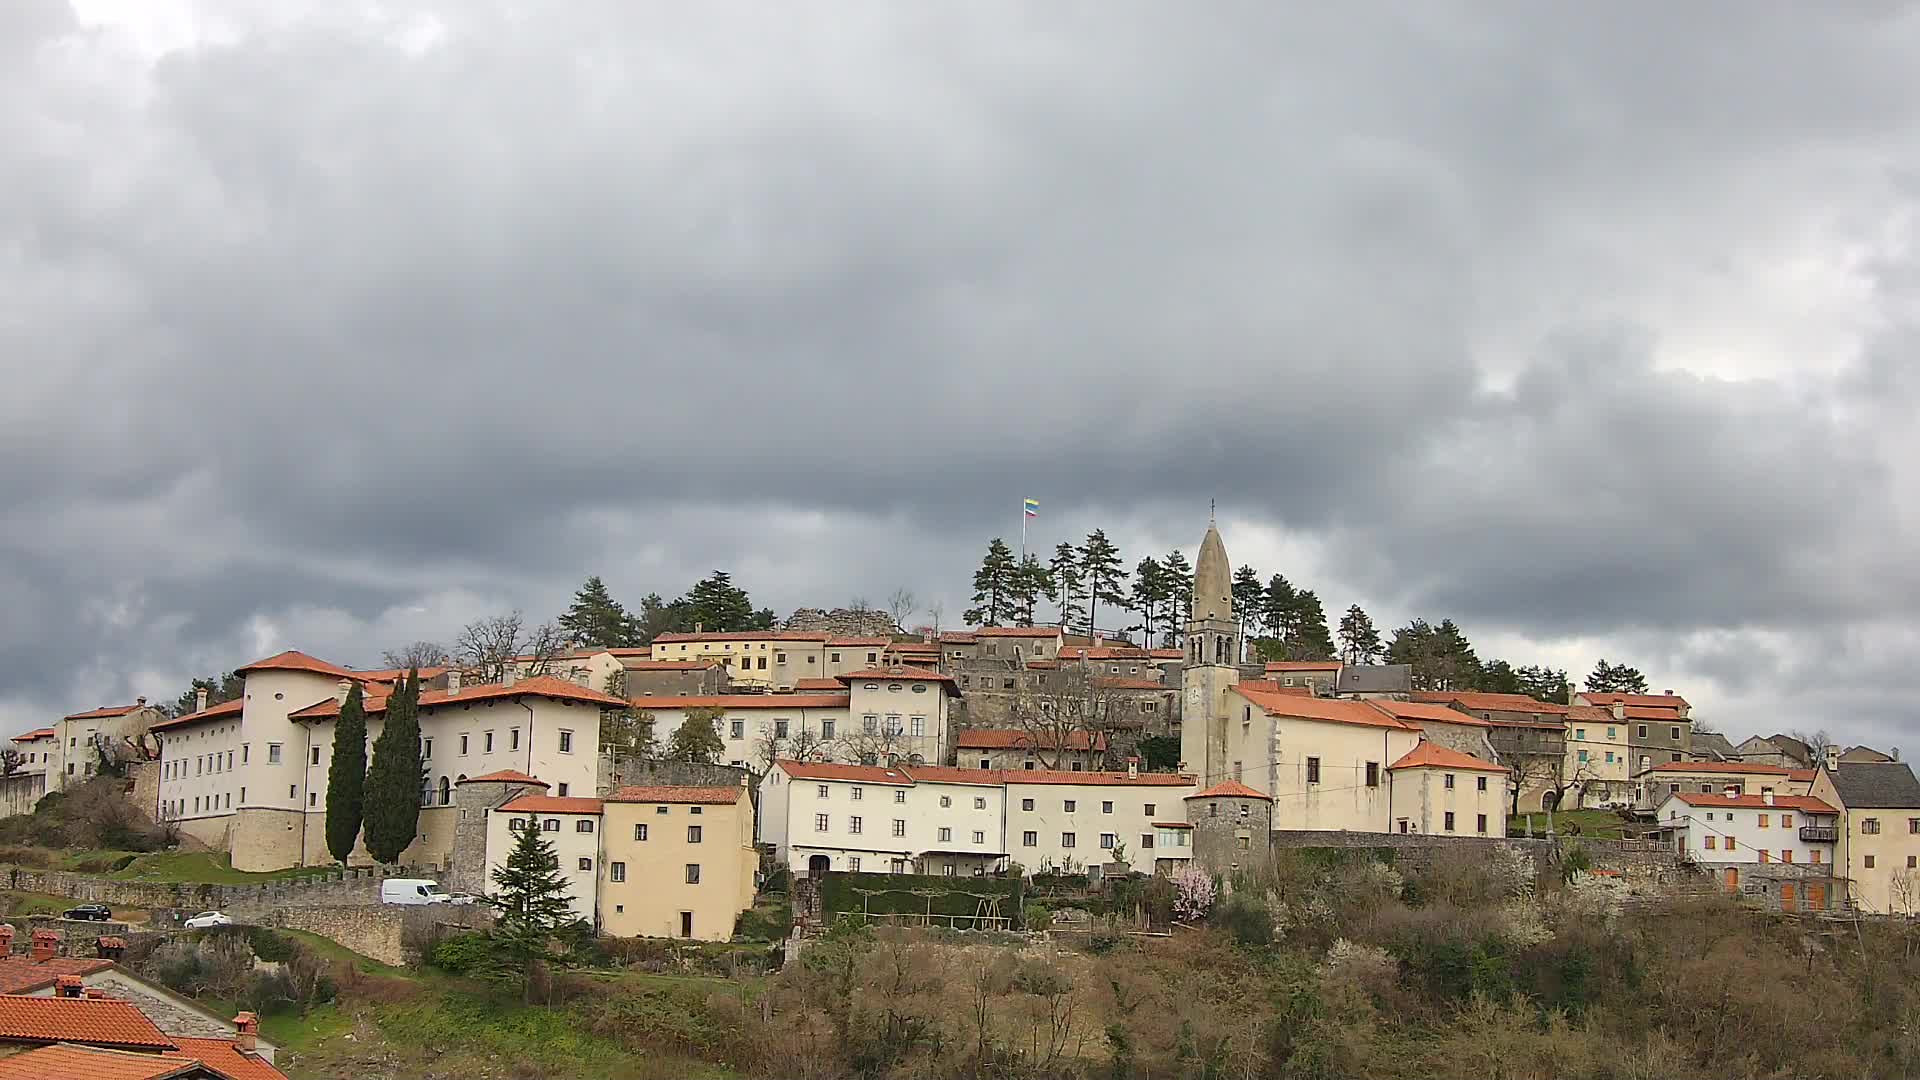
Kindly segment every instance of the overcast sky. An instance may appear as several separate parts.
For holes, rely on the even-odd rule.
[[[1232,559],[1318,589],[1331,615],[1358,601],[1383,625],[1453,616],[1486,656],[1589,670],[1597,656],[1633,663],[1731,735],[1823,726],[1843,740],[1920,748],[1920,292],[1920,14],[1892,3],[1557,4],[762,3],[7,0],[0,21],[0,727],[19,731],[80,707],[176,694],[188,679],[292,646],[353,666],[496,609],[552,615],[590,572],[630,602],[723,568],[777,612],[911,589],[955,622],[986,540],[1018,535],[1020,498],[1040,498],[1036,548],[1104,526],[1133,560],[1198,542],[1213,498]]]

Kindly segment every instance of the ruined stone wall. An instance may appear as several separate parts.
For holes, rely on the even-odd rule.
[[[845,608],[838,608],[830,610],[802,608],[796,610],[781,626],[782,630],[800,632],[825,632],[844,637],[889,637],[899,632],[890,614],[884,611],[867,610],[861,611]]]
[[[419,906],[322,906],[291,908],[275,911],[262,921],[264,925],[313,933],[377,961],[396,966],[419,962],[419,953],[445,931],[489,927],[493,920],[491,909],[480,906],[423,905]]]
[[[244,914],[279,908],[352,904],[378,904],[380,879],[389,876],[412,876],[412,871],[383,868],[327,872],[310,878],[296,878],[255,885],[123,881],[64,871],[9,867],[0,872],[0,881],[7,889],[41,893],[116,906],[169,910],[190,914],[211,909]]]
[[[0,779],[0,817],[32,813],[35,805],[46,792],[46,774],[42,773],[20,773]]]

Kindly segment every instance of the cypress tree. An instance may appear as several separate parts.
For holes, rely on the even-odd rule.
[[[337,718],[328,783],[326,833],[328,849],[341,864],[347,863],[360,831],[363,817],[367,767],[366,742],[366,722],[361,686],[356,681],[350,689]]]
[[[388,700],[384,727],[374,746],[373,760],[367,776],[364,805],[366,847],[380,863],[393,864],[417,835],[422,768],[417,707],[419,695],[419,677],[416,669],[398,686]]]

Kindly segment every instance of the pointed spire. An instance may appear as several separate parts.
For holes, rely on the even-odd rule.
[[[1211,619],[1232,620],[1231,570],[1222,539],[1210,516],[1210,523],[1199,550],[1195,568],[1192,618],[1196,620]]]

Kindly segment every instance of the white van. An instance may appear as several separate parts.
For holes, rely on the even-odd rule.
[[[395,905],[423,905],[450,902],[450,897],[435,881],[427,879],[404,879],[395,878],[384,880],[381,884],[381,903]]]

